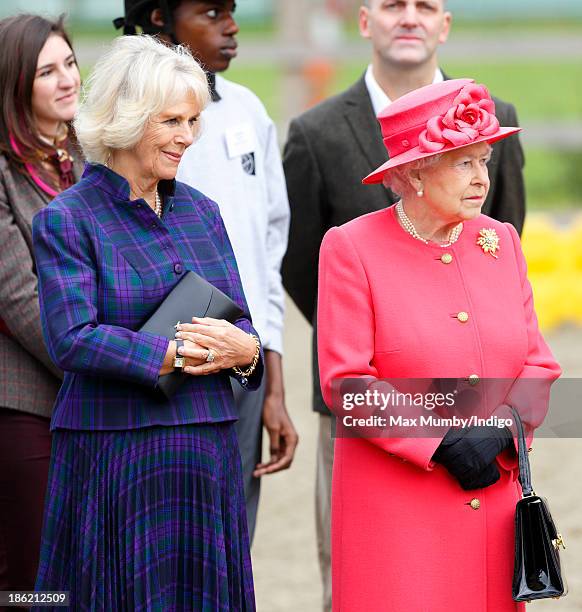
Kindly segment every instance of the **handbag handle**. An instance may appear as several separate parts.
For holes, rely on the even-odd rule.
[[[519,478],[521,484],[524,497],[530,496],[534,494],[531,482],[531,471],[526,441],[523,424],[520,416],[516,409],[512,407],[512,411],[517,432],[518,448]]]

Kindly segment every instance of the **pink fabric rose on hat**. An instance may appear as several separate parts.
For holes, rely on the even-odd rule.
[[[499,123],[495,115],[495,107],[487,89],[482,85],[470,84],[463,88],[454,100],[453,105],[444,115],[431,118],[427,123],[427,127],[419,136],[419,149],[424,152],[438,152],[450,144],[454,146],[461,146],[469,144],[481,136],[491,136],[499,130]]]

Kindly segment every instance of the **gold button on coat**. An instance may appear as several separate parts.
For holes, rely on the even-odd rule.
[[[480,500],[476,498],[474,498],[470,501],[470,505],[472,509],[477,510],[480,508]]]
[[[468,381],[471,386],[474,386],[478,384],[480,380],[479,376],[476,374],[472,374],[468,377]]]
[[[449,253],[444,253],[441,257],[440,259],[443,264],[450,264],[453,260],[453,256]]]
[[[464,323],[468,321],[469,317],[468,313],[463,311],[462,311],[458,313],[456,317],[457,318],[459,322]]]

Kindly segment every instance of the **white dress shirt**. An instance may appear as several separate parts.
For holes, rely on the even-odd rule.
[[[370,64],[367,69],[365,76],[365,83],[373,105],[374,112],[376,116],[392,102],[382,88],[381,88],[373,74],[372,65]],[[440,69],[438,67],[433,80],[433,84],[444,81],[444,77]]]

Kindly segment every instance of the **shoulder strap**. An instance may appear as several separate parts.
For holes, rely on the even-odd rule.
[[[517,432],[518,446],[519,478],[522,488],[524,497],[533,495],[533,490],[531,482],[531,471],[527,447],[523,424],[520,416],[516,409],[512,407],[512,411]]]

